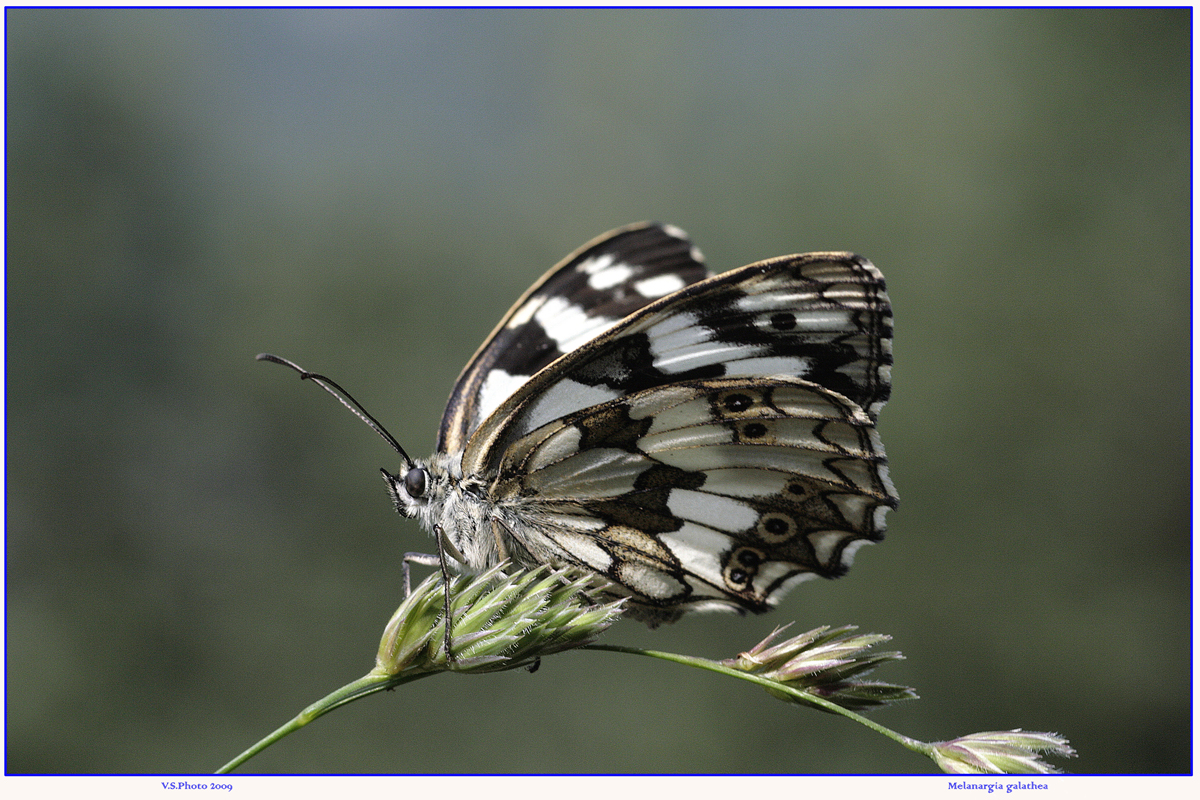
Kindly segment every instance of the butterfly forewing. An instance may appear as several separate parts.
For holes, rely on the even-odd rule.
[[[870,262],[848,253],[819,253],[778,258],[754,264],[696,283],[642,308],[600,336],[568,354],[515,390],[469,441],[463,461],[464,471],[484,473],[494,469],[506,446],[544,424],[580,410],[645,389],[700,379],[781,376],[804,378],[847,397],[874,418],[890,394],[891,312],[882,277]]]
[[[544,276],[519,299],[463,370],[451,395],[439,432],[438,451],[455,452],[464,449],[467,438],[491,412],[539,370],[618,324],[625,317],[652,302],[709,276],[700,253],[677,227],[644,222],[613,231],[581,247]]]

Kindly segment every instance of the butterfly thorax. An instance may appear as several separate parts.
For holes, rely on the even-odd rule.
[[[500,511],[490,499],[485,482],[474,476],[464,476],[461,467],[461,455],[436,452],[427,461],[415,460],[407,472],[396,476],[387,475],[387,483],[397,511],[404,516],[417,519],[424,528],[435,536],[439,528],[448,542],[466,560],[463,565],[473,570],[481,570],[495,565],[511,555],[494,530],[493,520]],[[419,497],[412,496],[405,475],[416,470],[424,471],[424,490]]]

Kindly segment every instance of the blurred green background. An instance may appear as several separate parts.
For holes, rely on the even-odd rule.
[[[862,551],[845,580],[804,584],[766,618],[698,617],[653,632],[626,620],[606,641],[722,658],[747,648],[779,624],[848,624],[889,635],[909,659],[875,676],[915,686],[923,699],[874,715],[882,723],[924,740],[1013,727],[1062,732],[1079,751],[1075,773],[1190,771],[1190,10],[984,11],[464,11],[8,10],[7,252],[7,771],[12,772],[209,772],[319,697],[369,670],[381,628],[401,598],[399,557],[432,541],[393,512],[377,470],[398,462],[377,436],[313,387],[252,357],[270,349],[342,381],[415,454],[426,454],[455,375],[514,298],[564,254],[612,226],[654,218],[687,228],[717,271],[792,251],[848,248],[870,257],[887,275],[896,318],[894,395],[880,422],[901,501],[884,544]],[[339,710],[251,761],[248,772],[929,772],[933,765],[849,721],[784,705],[753,687],[650,660],[581,651],[547,660],[537,674],[437,678]]]

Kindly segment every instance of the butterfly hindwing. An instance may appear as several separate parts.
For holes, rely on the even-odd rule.
[[[648,389],[556,420],[521,438],[506,450],[492,493],[511,516],[507,529],[537,558],[573,563],[601,573],[632,595],[631,613],[652,623],[670,620],[687,610],[725,605],[759,612],[771,607],[789,586],[812,576],[835,577],[845,572],[858,546],[882,538],[884,512],[896,503],[880,441],[869,416],[850,399],[810,382],[779,377],[699,380]]]
[[[450,397],[439,432],[438,451],[451,452],[465,448],[466,439],[503,400],[546,365],[618,324],[621,320],[651,302],[709,276],[700,253],[678,227],[654,223],[641,223],[612,231],[579,248],[534,284],[514,305],[463,370]]]

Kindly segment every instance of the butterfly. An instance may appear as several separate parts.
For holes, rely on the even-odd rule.
[[[814,576],[833,578],[846,572],[858,547],[884,538],[886,512],[898,503],[875,422],[890,393],[892,316],[883,276],[869,261],[848,252],[823,252],[774,258],[711,277],[701,254],[680,228],[643,222],[606,233],[571,254],[524,293],[469,361],[452,390],[430,459],[412,459],[370,416],[342,400],[390,441],[405,462],[398,473],[382,471],[396,510],[434,533],[440,554],[422,563],[458,564],[473,572],[499,564],[573,566],[604,577],[610,593],[627,598],[625,614],[654,626],[700,610],[767,611],[795,584]]]

